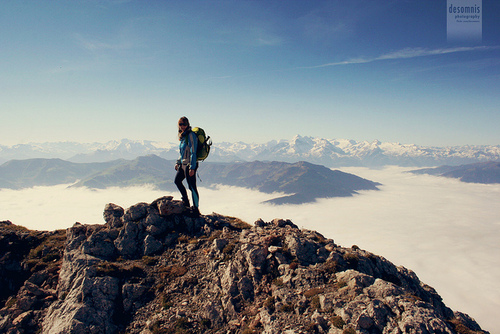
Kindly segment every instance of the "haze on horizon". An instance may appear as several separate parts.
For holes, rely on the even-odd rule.
[[[130,0],[64,1],[0,1],[0,85],[2,89],[0,133],[2,145],[55,141],[102,142],[124,138],[175,142],[177,119],[183,115],[189,116],[193,124],[206,128],[216,141],[265,142],[298,134],[317,137],[405,143],[434,146],[483,145],[500,143],[499,81],[500,69],[500,1],[482,0],[482,41],[453,44],[447,42],[447,1],[326,0],[256,1],[151,1]]]
[[[487,185],[463,183],[454,179],[404,173],[405,168],[389,167],[377,170],[351,167],[342,170],[383,184],[380,191],[365,191],[355,197],[324,199],[311,204],[275,206],[260,203],[277,196],[246,189],[222,186],[216,189],[200,188],[200,209],[205,215],[213,212],[241,218],[251,224],[259,218],[269,221],[275,218],[290,219],[301,228],[316,230],[342,246],[349,247],[354,244],[368,251],[385,257],[397,265],[402,265],[414,271],[423,282],[435,288],[450,308],[469,314],[476,319],[482,328],[493,333],[500,331],[500,321],[496,315],[500,309],[500,295],[497,282],[500,277],[500,219],[497,206],[500,201],[500,185]],[[104,224],[102,216],[105,204],[112,202],[126,208],[139,202],[150,202],[164,195],[172,195],[178,199],[179,194],[161,192],[150,187],[114,188],[103,190],[94,190],[83,188],[69,188],[65,185],[50,187],[38,187],[21,190],[0,189],[0,201],[2,205],[0,220],[10,220],[16,224],[39,230],[68,228],[78,221],[84,224]]]

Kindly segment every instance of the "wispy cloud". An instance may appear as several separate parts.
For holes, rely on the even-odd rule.
[[[255,39],[255,43],[259,46],[275,46],[283,44],[283,39],[277,36],[269,35],[264,35],[260,36]]]
[[[432,56],[463,52],[486,51],[495,50],[500,48],[500,46],[479,46],[475,47],[464,47],[444,48],[436,49],[414,48],[405,48],[397,51],[384,54],[377,57],[369,58],[352,58],[344,61],[328,63],[314,66],[300,67],[308,70],[309,69],[336,66],[371,63],[384,60],[407,59],[421,57]]]
[[[88,38],[78,34],[74,36],[79,46],[86,50],[91,51],[114,50],[125,50],[133,48],[133,44],[129,41],[125,41],[122,39],[116,42],[108,42],[96,39]]]

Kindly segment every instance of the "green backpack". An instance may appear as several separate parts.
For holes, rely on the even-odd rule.
[[[196,127],[191,130],[196,134],[196,135],[198,139],[197,152],[197,159],[198,161],[202,161],[206,159],[208,157],[212,143],[210,136],[206,136],[205,132],[202,128]]]

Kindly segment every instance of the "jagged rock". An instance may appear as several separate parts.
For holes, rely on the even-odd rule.
[[[128,209],[126,211],[124,217],[124,221],[127,222],[136,222],[146,217],[147,216],[149,204],[147,203],[142,202],[132,206]]]
[[[287,234],[285,238],[285,242],[291,254],[296,257],[300,262],[300,263],[305,265],[310,264],[317,262],[317,255],[316,253],[317,249],[316,244],[307,239],[301,238],[299,236],[291,234]]]
[[[298,229],[299,228],[288,219],[287,220],[281,219],[276,218],[271,221],[271,225],[272,224],[277,227],[284,227],[289,226],[292,228]]]
[[[81,248],[65,252],[58,289],[59,300],[52,304],[49,309],[42,325],[42,333],[90,333],[99,332],[112,333],[117,331],[117,326],[112,322],[112,317],[115,312],[116,302],[119,292],[118,278],[109,276],[99,277],[95,267],[100,262],[98,258],[85,254]]]
[[[183,204],[182,201],[173,201],[171,196],[167,196],[156,200],[152,205],[156,205],[161,216],[167,216],[172,215],[179,214],[183,213],[186,209]]]
[[[145,255],[152,255],[158,252],[163,249],[163,244],[152,236],[153,235],[147,235],[145,239],[144,240],[144,251],[143,251]]]
[[[165,233],[168,229],[172,229],[174,226],[170,220],[166,220],[160,216],[159,212],[156,210],[151,209],[151,210],[147,217],[145,222],[146,228],[147,233],[154,236],[160,235]]]
[[[463,324],[464,327],[470,329],[470,330],[480,332],[481,328],[469,315],[456,311],[455,310],[454,315],[454,316],[458,323]]]
[[[237,286],[242,298],[245,300],[253,300],[254,296],[254,286],[251,279],[247,276],[244,276],[238,281]]]
[[[225,247],[226,247],[229,242],[227,239],[222,239],[218,238],[213,241],[213,250],[220,252],[222,252]]]
[[[255,224],[254,225],[257,227],[263,227],[267,224],[261,219],[259,219],[253,223]]]
[[[122,285],[122,290],[123,306],[124,312],[128,313],[141,307],[144,303],[144,296],[148,293],[149,287],[140,283],[126,283]]]
[[[94,231],[82,244],[82,252],[100,258],[108,260],[112,260],[116,258],[116,254],[117,250],[112,240],[116,238],[110,230],[104,228]]]
[[[241,256],[246,262],[248,267],[249,274],[257,280],[260,279],[263,270],[267,255],[267,248],[259,245],[245,244],[240,247]]]
[[[54,231],[50,232],[30,231],[22,227],[15,225],[10,222],[0,222],[0,286],[2,306],[0,313],[0,333],[36,333],[46,313],[47,309],[56,299],[56,287],[58,279],[58,271],[60,267],[65,237],[64,231]]]
[[[107,225],[111,228],[118,228],[122,226],[123,224],[124,209],[116,204],[110,203],[105,206],[105,207],[103,215],[105,221]]]
[[[163,197],[150,204],[140,203],[125,210],[114,204],[107,204],[104,211],[106,225],[85,225],[77,223],[65,232],[65,247],[52,245],[54,240],[62,240],[62,233],[32,233],[26,230],[18,230],[9,222],[0,222],[1,282],[7,282],[10,290],[3,294],[4,307],[0,311],[0,331],[7,333],[125,333],[138,334],[170,332],[187,333],[345,333],[355,331],[359,333],[484,333],[474,320],[459,312],[453,313],[443,302],[435,290],[421,282],[413,272],[403,267],[398,267],[381,257],[355,247],[343,248],[316,232],[300,229],[289,220],[275,219],[270,222],[256,221],[253,227],[235,218],[214,214],[193,218],[180,202],[168,197]],[[37,247],[33,251],[21,245],[29,245]],[[13,272],[20,277],[16,282]]]
[[[131,259],[137,257],[141,257],[143,254],[142,250],[143,250],[144,231],[142,231],[141,226],[135,222],[131,221],[127,221],[124,225],[114,243],[119,254],[123,257],[127,259]]]
[[[316,310],[315,310],[311,318],[311,320],[317,324],[318,328],[322,329],[319,331],[321,332],[325,332],[325,330],[328,330],[328,320]]]

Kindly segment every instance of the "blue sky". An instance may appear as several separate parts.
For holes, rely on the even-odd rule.
[[[264,142],[273,139],[291,139],[295,134],[333,139],[376,140],[439,146],[476,144],[500,144],[500,24],[500,2],[492,0],[475,1],[482,6],[482,42],[447,43],[446,0],[255,1],[25,1],[3,0],[0,4],[0,78],[1,100],[0,145],[34,142],[61,141],[99,142],[124,138],[169,141],[176,141],[176,121],[185,114],[194,125],[203,126],[215,141]]]

